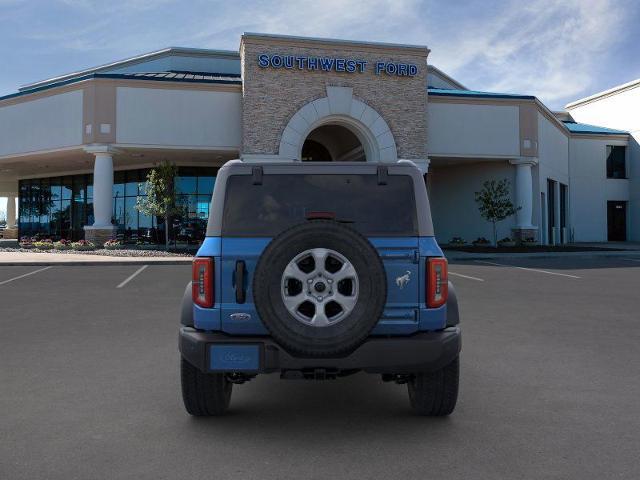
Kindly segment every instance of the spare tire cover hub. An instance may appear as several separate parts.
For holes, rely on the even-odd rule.
[[[281,293],[282,299],[288,311],[298,320],[304,324],[316,327],[326,327],[339,322],[351,313],[358,299],[358,275],[353,265],[345,256],[334,250],[322,248],[314,248],[305,251],[293,258],[286,267],[282,275],[282,286]]]

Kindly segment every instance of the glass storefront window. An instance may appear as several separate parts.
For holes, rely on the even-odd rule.
[[[86,177],[83,175],[73,176],[73,193],[72,197],[74,201],[79,202],[84,202],[85,198],[86,188]]]
[[[209,215],[209,207],[211,200],[211,195],[198,195],[196,214],[197,218],[207,220]]]
[[[64,200],[70,200],[72,197],[72,177],[63,177],[62,179],[61,192],[61,199]]]
[[[21,180],[19,186],[19,227],[21,236],[38,236],[55,240],[62,238],[76,240],[84,237],[83,226],[93,224],[93,176],[89,174],[71,176]],[[164,243],[164,220],[142,214],[136,208],[138,196],[144,196],[148,169],[119,171],[114,173],[113,201],[113,222],[117,229],[118,238],[130,243]],[[173,217],[169,231],[171,240],[177,244],[196,244],[203,239],[216,172],[216,168],[190,167],[179,167],[179,174],[175,180],[175,187],[179,194],[178,204],[183,208],[183,214]]]
[[[177,194],[195,194],[197,191],[197,177],[193,176],[178,176],[175,180],[175,188]]]
[[[42,179],[41,189],[43,200],[47,195],[47,190],[51,191],[50,192],[50,198],[53,202],[61,199],[61,192],[62,188],[61,179],[62,178],[56,177],[49,179]],[[46,185],[50,182],[50,185]]]
[[[93,175],[91,174],[87,176],[86,185],[86,189],[87,193],[86,195],[88,199],[93,197]]]
[[[125,224],[124,197],[114,197],[113,202],[113,221],[114,225],[118,228],[118,233],[124,232]]]
[[[127,231],[132,230],[138,230],[138,212],[136,208],[137,197],[125,197],[125,223]]]
[[[204,176],[198,178],[198,194],[206,194],[210,195],[212,194],[215,181],[215,176]]]
[[[125,196],[137,196],[138,194],[139,174],[138,176],[139,170],[131,171],[126,172]]]
[[[125,172],[121,171],[114,172],[113,195],[116,198],[123,198],[125,195]]]

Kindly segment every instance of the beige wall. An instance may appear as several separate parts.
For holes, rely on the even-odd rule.
[[[82,144],[83,98],[82,90],[77,90],[0,106],[0,156],[51,149],[62,148]]]
[[[469,156],[479,155],[486,156],[509,156],[513,158],[520,156],[519,109],[518,105],[497,105],[454,103],[444,103],[440,101],[430,101],[428,113],[428,147],[430,156],[464,155]]]
[[[429,168],[429,195],[434,226],[435,236],[440,243],[447,243],[454,237],[459,236],[470,242],[479,237],[484,237],[492,241],[492,225],[481,217],[475,199],[475,192],[481,190],[484,180],[509,180],[512,200],[515,204],[515,168],[506,161],[481,161],[477,159],[466,159],[455,165]],[[511,228],[515,226],[515,215],[497,224],[498,239],[511,235]]]
[[[241,137],[241,95],[239,91],[216,91],[206,90],[118,87],[116,98],[117,113],[116,118],[117,130],[116,139],[118,144],[169,146],[204,147],[239,150]]]
[[[375,48],[366,45],[347,42],[335,44],[295,40],[275,41],[269,38],[243,37],[241,52],[243,75],[243,131],[242,150],[244,154],[277,154],[283,130],[292,116],[302,107],[313,100],[328,96],[326,86],[344,86],[353,88],[353,97],[359,99],[378,112],[388,124],[395,140],[399,158],[414,159],[426,159],[426,134],[427,128],[425,112],[427,107],[426,84],[427,69],[426,58],[429,50],[397,47]],[[364,60],[368,62],[367,69],[364,73],[350,73],[264,68],[258,67],[258,55],[264,53],[304,56],[323,56]],[[412,78],[374,74],[374,64],[378,61],[390,61],[417,64],[419,73]]]

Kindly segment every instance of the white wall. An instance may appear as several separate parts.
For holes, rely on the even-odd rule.
[[[427,108],[428,123],[427,134],[427,142],[429,155],[457,155],[508,156],[516,157],[520,156],[519,139],[519,110],[517,106],[506,106],[429,102]]]
[[[82,144],[83,93],[81,89],[17,104],[0,107],[0,156],[66,147]]]
[[[637,87],[576,107],[572,107],[569,111],[576,121],[605,127],[630,131],[640,131],[640,85],[635,86]]]
[[[601,139],[578,138],[572,137],[570,151],[570,173],[571,177],[570,186],[571,224],[574,230],[575,241],[594,241],[598,242],[607,241],[607,200],[629,201],[629,181],[622,179],[606,179],[606,145],[626,145],[625,141]],[[631,218],[630,211],[627,215],[628,225]]]
[[[547,180],[551,179],[557,182],[570,186],[569,175],[569,138],[559,126],[540,113],[538,113],[538,157],[539,163],[537,169],[537,190],[534,186],[534,216],[533,223],[539,227],[538,236],[540,241],[545,240],[546,230],[543,224],[541,197],[540,192],[545,192],[545,203],[544,208],[546,212],[549,195],[547,191]],[[571,204],[568,208],[567,225],[571,229]],[[556,198],[556,212],[559,212],[560,198]],[[556,222],[559,227],[559,217]],[[546,239],[548,244],[551,239]]]
[[[211,147],[239,149],[241,140],[241,94],[237,92],[228,92],[193,90],[180,90],[151,88],[117,87],[117,142],[125,144],[196,147]]]
[[[632,139],[629,143],[628,151],[629,193],[629,205],[627,216],[629,240],[640,241],[640,84],[634,88],[582,105],[570,109],[570,113],[576,121],[617,129],[625,130],[630,132]]]
[[[492,225],[481,217],[475,199],[475,192],[480,190],[484,181],[493,179],[498,180],[505,178],[509,180],[512,199],[515,205],[515,167],[505,161],[481,162],[469,159],[456,165],[440,167],[430,167],[429,174],[429,194],[433,221],[436,238],[442,243],[448,243],[454,236],[459,236],[470,242],[482,236],[492,241]],[[511,235],[511,228],[515,226],[515,216],[498,223],[498,239]]]

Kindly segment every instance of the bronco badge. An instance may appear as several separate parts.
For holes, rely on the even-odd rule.
[[[247,313],[234,313],[229,315],[230,319],[236,321],[247,321],[251,319],[251,315]]]
[[[401,289],[402,289],[408,284],[410,280],[411,273],[410,271],[406,271],[404,275],[397,277],[395,280],[396,285]]]

